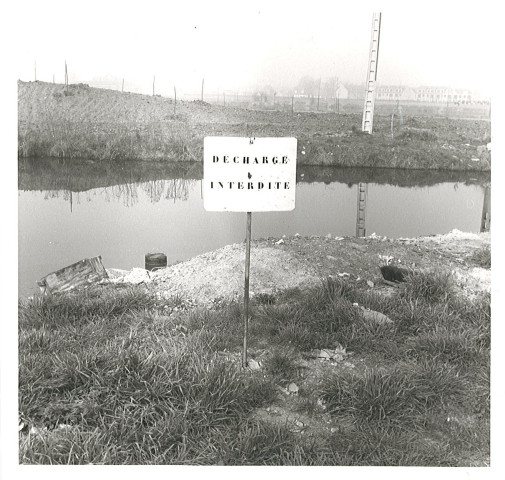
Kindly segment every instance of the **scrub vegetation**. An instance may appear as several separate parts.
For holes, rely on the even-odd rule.
[[[20,463],[29,464],[173,464],[226,465],[388,465],[483,466],[489,464],[489,409],[490,295],[484,292],[469,300],[453,292],[450,275],[440,270],[430,276],[409,276],[403,289],[395,289],[391,295],[382,295],[341,278],[329,278],[310,288],[289,290],[253,298],[249,334],[249,354],[261,367],[241,368],[242,327],[241,302],[222,302],[213,309],[184,309],[179,297],[162,298],[145,286],[102,285],[64,294],[19,300],[19,367]],[[330,362],[310,358],[311,351],[330,347],[345,352],[345,362]],[[386,314],[394,323],[375,323],[360,317],[355,302]]]
[[[209,104],[201,101],[178,101],[176,106],[173,99],[159,96],[151,96],[94,88],[84,84],[63,85],[40,82],[18,82],[18,152],[21,157],[54,157],[62,159],[84,158],[99,161],[154,160],[188,162],[201,162],[203,157],[203,137],[208,136],[296,137],[298,141],[297,160],[298,164],[356,167],[373,167],[489,171],[491,160],[487,145],[490,141],[490,121],[480,110],[459,113],[473,115],[475,119],[447,118],[440,112],[440,106],[403,105],[404,124],[391,129],[391,116],[397,108],[395,103],[376,105],[373,135],[363,135],[361,131],[361,115],[362,101],[342,107],[342,113],[330,112],[294,112],[281,108],[268,111]]]

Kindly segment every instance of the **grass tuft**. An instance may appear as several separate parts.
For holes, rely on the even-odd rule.
[[[410,273],[407,277],[406,287],[403,293],[407,298],[422,298],[434,303],[445,301],[451,295],[452,283],[452,275],[450,272],[438,271],[418,271]]]
[[[491,247],[488,245],[478,249],[474,251],[470,258],[476,265],[482,268],[491,269]]]
[[[211,310],[185,308],[180,297],[159,299],[143,287],[103,286],[19,303],[19,409],[24,428],[20,433],[20,463],[56,464],[327,465],[482,465],[489,453],[489,397],[490,296],[487,292],[469,299],[450,294],[450,282],[432,275],[407,281],[406,293],[386,298],[339,279],[329,279],[307,290],[295,289],[277,294],[274,301],[252,303],[248,345],[262,351],[263,367],[258,372],[240,368],[243,311],[237,302],[219,302]],[[287,397],[293,410],[319,422],[329,414],[339,430],[319,429],[314,437],[289,430],[289,426],[259,422],[256,409],[280,402],[277,385],[293,381],[300,387],[299,396]],[[355,354],[347,356],[345,369],[336,363],[307,360],[302,373],[296,364],[301,353],[318,348],[333,348],[339,344]],[[352,301],[389,316],[393,324],[382,324],[364,319]]]
[[[285,349],[275,349],[267,358],[264,362],[265,370],[274,380],[277,383],[284,386],[294,380],[297,376],[298,370],[293,353]]]

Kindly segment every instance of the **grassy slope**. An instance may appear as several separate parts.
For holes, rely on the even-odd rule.
[[[45,463],[284,465],[397,465],[480,466],[489,464],[489,391],[490,295],[456,296],[449,273],[440,269],[411,276],[405,288],[384,297],[349,280],[329,279],[308,291],[291,290],[254,299],[248,342],[251,354],[263,363],[260,371],[240,370],[240,351],[242,342],[241,305],[235,304],[216,306],[216,310],[187,310],[182,298],[161,299],[144,287],[94,287],[82,292],[22,301],[19,312],[19,400],[22,428],[20,435],[20,462]],[[304,351],[339,346],[353,353],[346,363],[333,365],[307,360]],[[390,316],[394,323],[379,325],[359,318],[354,302]],[[490,267],[489,248],[474,253],[474,260],[484,267]],[[279,389],[294,381],[299,387],[298,395],[280,395]],[[289,409],[291,421],[274,422],[280,409]],[[304,423],[321,427],[306,432]],[[293,418],[303,418],[302,425],[293,425]]]
[[[391,115],[376,115],[373,136],[360,134],[361,118],[360,114],[308,113],[294,113],[283,111],[255,111],[229,107],[213,106],[199,102],[178,102],[175,112],[172,99],[93,88],[83,85],[71,85],[65,90],[63,85],[35,82],[19,82],[19,152],[21,156],[83,157],[102,160],[121,159],[200,161],[202,157],[203,138],[208,135],[253,136],[295,136],[298,140],[298,162],[305,164],[414,168],[429,168],[489,170],[490,158],[484,146],[490,139],[490,124],[486,121],[420,117],[409,115],[409,107],[404,108],[405,125],[399,130],[396,126],[395,139],[391,138]]]

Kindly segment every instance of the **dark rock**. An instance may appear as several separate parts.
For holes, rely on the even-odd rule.
[[[390,265],[387,265],[380,267],[381,272],[384,279],[393,282],[405,282],[407,276],[410,272],[407,269]]]

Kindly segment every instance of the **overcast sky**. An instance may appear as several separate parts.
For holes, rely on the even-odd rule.
[[[360,1],[361,8],[351,7],[356,2],[326,1],[197,1],[75,2],[67,1],[17,2],[17,8],[23,19],[17,32],[15,66],[17,77],[22,80],[33,80],[36,61],[38,80],[64,82],[64,60],[68,62],[69,82],[92,83],[101,77],[121,89],[121,79],[125,78],[125,89],[151,93],[154,74],[157,94],[172,94],[174,85],[183,93],[199,92],[204,76],[206,91],[240,91],[270,84],[279,92],[295,87],[300,77],[307,75],[324,79],[335,75],[344,83],[365,83],[372,14],[377,5]],[[384,2],[381,6],[382,22],[378,77],[380,84],[425,85],[444,85],[489,91],[491,78],[490,61],[492,11],[484,7],[488,2],[472,2],[472,9],[463,2],[405,2]]]

